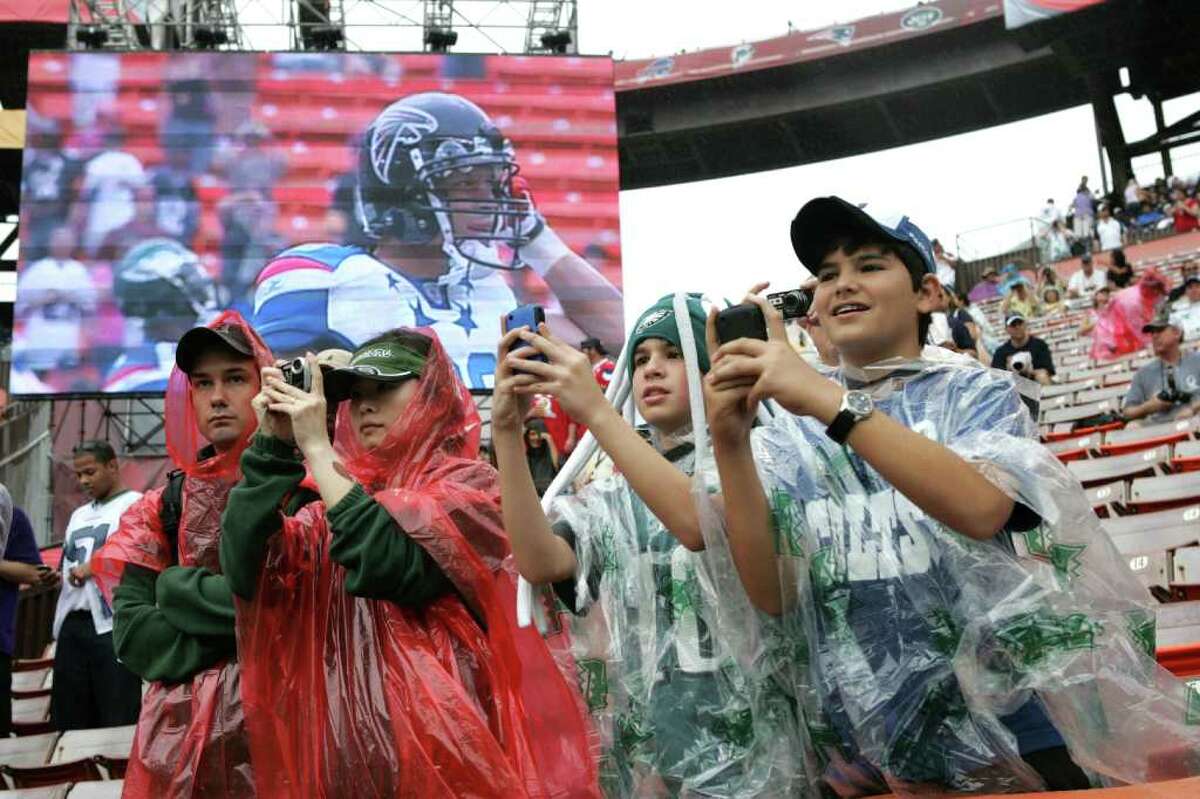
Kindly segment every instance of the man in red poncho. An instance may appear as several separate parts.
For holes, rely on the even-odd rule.
[[[596,797],[596,774],[584,706],[566,675],[572,673],[564,642],[554,653],[534,630],[515,627],[515,576],[501,519],[496,470],[477,459],[480,420],[473,403],[435,335],[402,327],[362,344],[347,365],[323,377],[311,355],[312,389],[307,392],[285,383],[278,369],[263,370],[263,390],[254,402],[261,430],[242,457],[243,481],[233,492],[222,521],[221,562],[236,598],[238,649],[243,667],[243,695],[259,797]],[[306,468],[322,499],[289,516],[278,509],[306,478]],[[326,428],[326,380],[330,403],[344,399],[333,444]]]
[[[1137,283],[1115,293],[1105,308],[1099,311],[1092,335],[1093,339],[1091,351],[1092,360],[1100,362],[1110,360],[1146,347],[1150,337],[1141,330],[1155,315],[1156,306],[1166,297],[1168,287],[1166,277],[1154,267],[1144,271]]]
[[[259,371],[271,363],[271,355],[251,327],[237,313],[225,312],[208,327],[193,328],[180,339],[167,391],[164,417],[169,454],[177,468],[164,487],[148,492],[123,515],[120,527],[92,559],[93,573],[114,607],[114,649],[124,665],[152,684],[143,700],[123,793],[127,797],[251,797],[254,791],[240,694],[232,596],[220,571],[218,551],[219,520],[229,492],[239,479],[239,459],[257,424],[251,403],[259,388]]]

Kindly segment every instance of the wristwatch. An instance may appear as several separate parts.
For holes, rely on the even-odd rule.
[[[827,437],[840,444],[844,444],[854,426],[871,415],[874,410],[874,401],[869,393],[862,391],[852,390],[845,393],[838,412],[826,430]]]

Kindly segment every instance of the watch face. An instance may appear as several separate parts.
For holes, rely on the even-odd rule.
[[[850,391],[845,396],[846,407],[856,416],[860,417],[868,415],[873,411],[874,403],[870,395],[864,392],[858,391]]]

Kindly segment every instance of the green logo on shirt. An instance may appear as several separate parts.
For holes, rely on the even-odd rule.
[[[1081,613],[1059,616],[1043,610],[1019,615],[997,631],[997,637],[1017,666],[1027,668],[1040,664],[1054,653],[1095,648],[1098,638],[1102,631],[1102,624]]]
[[[604,661],[596,659],[583,659],[578,661],[579,668],[580,688],[589,710],[593,712],[606,706],[608,693],[607,665]]]
[[[1132,611],[1127,614],[1130,635],[1139,648],[1150,658],[1156,658],[1156,619],[1153,614],[1142,611]]]
[[[777,488],[771,491],[770,501],[771,513],[776,535],[776,549],[779,554],[794,557],[803,557],[803,551],[800,539],[803,521],[800,507],[793,497],[785,490]]]

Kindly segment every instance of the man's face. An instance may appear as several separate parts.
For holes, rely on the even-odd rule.
[[[259,390],[259,374],[254,360],[224,348],[215,348],[199,355],[189,376],[193,405],[201,435],[219,451],[224,451],[236,445],[255,423],[255,415],[250,403]]]
[[[1107,207],[1102,207],[1099,213],[1099,217],[1101,220],[1105,220],[1109,219],[1111,215]]]
[[[118,461],[115,459],[107,463],[100,463],[92,453],[81,453],[73,458],[73,469],[78,482],[83,491],[95,500],[102,500],[108,497],[117,483],[118,473]]]
[[[1027,341],[1030,335],[1026,323],[1019,320],[1005,326],[1012,344],[1019,347],[1024,345]]]
[[[452,171],[434,179],[436,193],[458,212],[450,215],[454,236],[461,238],[488,238],[495,233],[499,204],[492,201],[498,190],[499,168],[494,166],[477,166],[465,171]],[[500,219],[501,224],[511,221]]]
[[[1171,358],[1178,351],[1182,333],[1173,325],[1168,325],[1151,332],[1152,347],[1156,356]]]
[[[1194,305],[1200,303],[1200,282],[1194,281],[1186,285],[1185,295],[1191,304]]]
[[[633,354],[634,367],[632,385],[637,410],[647,422],[662,432],[672,433],[690,422],[690,411],[686,367],[683,355],[675,345],[662,339],[651,338],[639,343]]]
[[[919,352],[917,337],[919,314],[935,311],[940,297],[940,286],[934,276],[926,275],[916,292],[908,269],[900,258],[876,245],[867,245],[850,254],[840,249],[825,256],[817,270],[813,307],[819,323],[826,331],[832,344],[837,347],[843,359],[853,365],[866,365],[894,355],[911,354],[914,345]]]
[[[1094,264],[1092,260],[1088,259],[1081,262],[1081,267],[1084,274],[1090,277],[1094,271]]]

